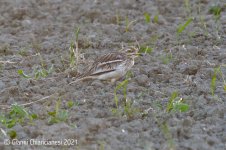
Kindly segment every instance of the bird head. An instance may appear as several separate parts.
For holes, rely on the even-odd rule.
[[[135,58],[142,55],[143,54],[139,53],[139,49],[137,47],[133,46],[130,46],[125,48],[125,52],[128,57]]]

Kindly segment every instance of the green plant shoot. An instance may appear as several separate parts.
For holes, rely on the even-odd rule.
[[[150,16],[149,13],[145,12],[144,15],[146,23],[149,23],[151,19],[150,20]]]
[[[184,24],[180,24],[178,28],[177,27],[177,31],[178,35],[182,33],[185,29],[193,20],[193,18],[189,18]]]
[[[126,79],[123,81],[118,85],[116,87],[114,91],[114,98],[117,109],[118,107],[118,100],[117,91],[122,88],[123,88],[124,99],[125,98],[126,100],[127,93],[127,91],[126,93],[128,83],[128,79]]]
[[[18,72],[18,74],[24,78],[32,78],[32,77],[24,73],[25,72],[21,69],[19,69]]]

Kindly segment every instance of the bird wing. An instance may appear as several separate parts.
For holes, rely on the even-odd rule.
[[[117,62],[121,62],[125,60],[126,58],[126,54],[122,53],[115,53],[117,52],[113,53],[106,54],[96,59],[95,60],[93,64],[93,65],[106,64]]]
[[[82,77],[89,76],[94,76],[103,74],[109,72],[115,71],[116,67],[125,61],[126,57],[126,55],[122,53],[110,53],[96,59],[92,65],[82,76]]]

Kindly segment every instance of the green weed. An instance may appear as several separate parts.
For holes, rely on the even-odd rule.
[[[37,79],[42,78],[40,77],[44,78],[48,76],[49,74],[53,72],[53,63],[50,68],[47,70],[45,68],[35,69],[34,72],[34,78]]]
[[[226,67],[223,65],[220,66],[215,68],[214,69],[214,73],[211,79],[210,89],[211,91],[212,96],[216,95],[215,94],[216,86],[217,75],[218,75],[222,78],[223,82],[223,90],[226,91],[226,83],[224,75],[222,71],[222,67]]]
[[[220,20],[222,8],[220,6],[214,5],[216,6],[212,6],[209,10],[209,14],[210,13],[214,15],[215,22],[215,26],[214,26],[216,30],[217,37],[218,41],[220,38],[219,34],[220,24]]]
[[[144,54],[148,53],[146,54],[151,54],[151,53],[153,50],[153,48],[151,48],[148,46],[141,46],[139,52],[140,53],[146,53]]]
[[[151,36],[149,41],[145,43],[142,44],[140,48],[139,53],[144,53],[151,54],[154,49],[156,46],[156,44],[158,40],[159,36],[156,34]]]
[[[183,99],[178,97],[178,91],[177,93],[176,91],[172,93],[170,98],[166,107],[166,112],[178,112],[176,111],[183,112],[187,112],[189,109],[189,105],[183,102]]]
[[[161,59],[163,64],[169,64],[170,62],[173,58],[171,51],[170,53],[166,53],[166,54],[160,57],[160,59]]]
[[[167,142],[167,149],[171,150],[175,150],[175,143],[173,139],[172,134],[170,131],[168,124],[166,120],[161,121],[160,118],[157,117],[157,113],[155,112],[151,113],[153,114],[153,116],[157,123],[159,128],[160,128],[160,130],[163,134]]]
[[[128,79],[125,79],[125,80],[118,84],[114,90],[114,98],[115,104],[118,109],[119,105],[118,107],[118,102],[119,100],[118,101],[117,91],[121,89],[122,87],[123,89],[123,91],[124,99],[128,98],[127,97],[127,91]]]
[[[19,69],[18,72],[18,74],[24,78],[32,78],[32,76],[25,74],[23,70],[21,69]]]
[[[156,110],[151,112],[153,113],[151,113],[153,117],[157,123],[160,130],[163,134],[167,142],[167,149],[171,150],[175,150],[175,142],[174,140],[168,124],[167,121],[171,115],[175,112],[187,112],[189,109],[189,105],[183,102],[183,99],[179,97],[179,93],[177,91],[173,91],[167,101],[164,100],[164,103],[162,103],[163,101],[162,102],[158,101],[154,104],[157,109],[153,109]],[[154,108],[148,108],[148,109],[144,111],[143,115],[145,116],[143,117],[147,116],[149,110],[151,110]],[[166,104],[165,106],[165,102],[167,102]],[[173,113],[171,113],[172,111]]]
[[[127,118],[131,118],[136,114],[140,113],[140,109],[137,108],[133,106],[133,104],[132,100],[128,99],[126,99],[125,104],[123,108],[123,114],[127,116]]]
[[[76,68],[77,64],[78,66],[79,58],[78,43],[78,38],[80,30],[80,28],[78,28],[74,31],[75,39],[76,40],[72,40],[70,44],[69,51],[69,56],[70,66],[72,69]]]
[[[178,97],[178,92],[173,92],[171,95],[171,96],[167,105],[166,111],[169,112],[173,109],[173,104],[174,100]]]
[[[216,88],[216,84],[217,74],[219,73],[220,69],[220,67],[214,69],[214,73],[211,80],[210,91],[211,89],[211,94],[214,95]]]
[[[169,150],[175,150],[175,145],[174,141],[172,137],[172,134],[171,134],[167,123],[165,122],[160,125],[160,129],[161,129],[164,135],[167,140]]]
[[[151,15],[147,12],[145,12],[144,15],[145,21],[146,23],[150,23],[151,21]],[[152,20],[153,23],[158,23],[159,18],[159,14],[157,12],[156,16],[155,14]]]
[[[18,54],[22,56],[28,56],[28,53],[26,48],[23,48],[19,50]]]
[[[75,59],[74,55],[75,57],[74,48],[74,44],[72,40],[69,48],[69,54],[70,52],[69,57],[70,55],[69,59],[70,63],[70,67],[73,67],[75,64]]]
[[[34,69],[30,75],[29,75],[25,73],[24,72],[22,69],[19,69],[17,72],[20,76],[27,79],[32,78],[37,80],[38,79],[47,77],[47,76],[53,72],[53,67],[55,66],[51,65],[51,67],[47,70],[41,66],[42,67],[38,66]]]
[[[67,109],[62,109],[61,106],[61,98],[59,98],[57,102],[56,100],[56,103],[54,111],[49,111],[48,114],[50,116],[48,120],[48,124],[50,125],[61,122],[68,122],[69,112]],[[71,100],[67,102],[67,108],[69,108],[69,109],[73,107],[76,104]]]
[[[180,24],[177,28],[176,38],[177,38],[178,45],[181,45],[182,44],[180,38],[180,36],[191,23],[193,20],[193,18],[189,18],[184,24]],[[193,34],[190,34],[190,37],[188,33],[189,39],[186,41],[185,40],[184,38],[184,42],[188,42],[190,43],[191,41],[191,35]],[[191,32],[187,32],[189,33]]]
[[[17,136],[17,132],[14,130],[9,130],[7,133],[7,134],[11,139],[15,139]]]
[[[37,119],[38,116],[36,114],[28,112],[24,107],[16,104],[13,104],[8,113],[0,115],[0,121],[2,125],[8,129],[14,128],[13,127],[17,124],[22,124],[20,125],[29,124],[33,124],[33,120],[36,119]],[[16,136],[16,131],[12,130],[9,130],[7,133],[11,138],[15,138],[17,135]]]
[[[104,141],[98,141],[99,146],[99,150],[104,150],[105,148],[106,142]]]
[[[221,11],[222,11],[221,7],[216,5],[217,6],[213,6],[209,9],[209,13],[213,14],[215,18],[216,23],[220,18],[221,16]]]
[[[22,69],[20,69],[16,72],[23,78],[29,79],[30,78],[36,79],[36,80],[40,78],[44,78],[46,77],[53,72],[53,67],[54,69],[53,63],[49,69],[45,69],[47,66],[45,62],[39,52],[37,55],[39,57],[40,61],[40,65],[35,66],[35,67],[30,75],[26,74]]]
[[[67,107],[70,108],[71,108],[75,105],[74,101],[70,100],[67,102]]]
[[[180,35],[186,28],[193,20],[193,18],[189,18],[184,24],[180,24],[177,29],[177,34]]]
[[[132,25],[133,24],[137,21],[136,20],[130,21],[129,20],[127,16],[126,15],[125,21],[126,25],[125,30],[125,32],[127,32],[131,29],[130,28]]]
[[[117,25],[119,25],[121,21],[120,15],[118,9],[116,12],[116,21]]]
[[[153,19],[153,22],[157,24],[159,19],[159,14],[156,14]]]
[[[163,116],[167,116],[167,117],[173,113],[170,112],[187,112],[189,109],[189,105],[183,102],[183,99],[179,97],[179,93],[175,91],[174,93],[173,91],[166,105],[166,107],[161,103],[159,102],[155,104],[155,108],[156,106],[158,109],[158,111],[152,111],[152,114],[158,125],[165,138],[167,141],[167,145],[169,150],[175,150],[175,143],[173,139],[172,134],[170,131],[167,121],[166,117],[164,118]],[[147,116],[148,111],[153,108],[149,108],[145,113],[144,111],[144,116]],[[163,115],[159,116],[158,112],[160,111],[163,112]],[[163,111],[164,109],[167,111]]]
[[[151,19],[150,14],[146,12],[145,11],[144,15],[146,23],[150,23]]]
[[[127,86],[129,81],[128,79],[130,75],[131,74],[127,74],[127,76],[125,80],[118,84],[114,90],[114,100],[116,107],[117,108],[113,108],[112,111],[113,114],[119,116],[125,115],[128,119],[132,118],[134,115],[140,113],[140,110],[138,108],[134,107],[133,102],[133,101],[127,98]],[[123,93],[124,106],[119,106],[119,101],[117,93],[121,88]]]
[[[67,121],[68,117],[68,111],[66,110],[64,110],[60,108],[61,106],[61,100],[60,97],[56,103],[55,108],[55,110],[53,111],[48,112],[48,114],[50,117],[48,121],[48,124],[52,125],[52,124],[56,123],[63,122]]]

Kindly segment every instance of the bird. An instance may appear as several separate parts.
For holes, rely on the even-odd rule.
[[[139,53],[139,48],[138,48],[134,46],[128,46],[126,47],[121,49],[121,51],[109,53],[102,56],[96,58],[90,67],[82,73],[77,76],[75,81],[72,82],[68,84],[71,84],[80,81],[91,79],[94,79],[111,81],[111,83],[113,83],[121,78],[133,67],[134,63],[136,57],[141,56],[141,53]]]

